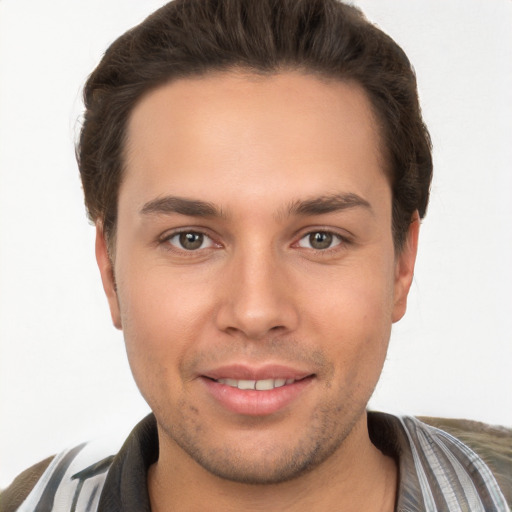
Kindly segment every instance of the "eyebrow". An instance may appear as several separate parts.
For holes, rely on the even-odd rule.
[[[178,214],[197,217],[224,217],[222,210],[211,203],[199,200],[185,198],[174,196],[166,196],[147,202],[139,212],[143,215],[155,215],[162,214],[166,215],[173,214]]]
[[[356,194],[352,193],[342,193],[322,196],[304,200],[297,200],[290,203],[286,213],[288,216],[297,215],[303,215],[308,216],[325,214],[355,208],[363,208],[373,213],[373,209],[368,201]]]
[[[370,203],[358,195],[353,193],[345,193],[341,194],[325,195],[309,199],[299,200],[292,201],[285,210],[284,216],[302,215],[307,216],[319,215],[360,207],[373,212]],[[165,196],[150,201],[144,204],[140,212],[143,215],[162,215],[179,214],[187,216],[217,218],[226,218],[223,210],[212,203],[200,200],[186,198],[175,196]],[[278,213],[277,218],[283,215]]]

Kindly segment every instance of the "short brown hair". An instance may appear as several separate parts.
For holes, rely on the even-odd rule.
[[[417,210],[421,218],[426,214],[432,171],[431,142],[420,112],[415,75],[407,56],[392,39],[368,21],[358,8],[334,0],[175,0],[160,8],[139,25],[125,33],[109,47],[100,63],[88,79],[84,91],[85,113],[77,150],[77,158],[84,190],[86,207],[92,221],[101,220],[106,238],[111,243],[115,237],[118,195],[123,173],[123,155],[128,119],[136,103],[149,91],[171,80],[204,74],[208,72],[242,68],[260,73],[275,73],[285,69],[302,70],[337,79],[354,81],[361,85],[368,95],[380,125],[385,160],[393,197],[393,233],[396,249],[402,248],[413,214]]]

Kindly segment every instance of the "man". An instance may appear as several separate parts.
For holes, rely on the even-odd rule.
[[[134,378],[154,414],[139,425],[118,454],[101,452],[93,445],[81,445],[46,462],[29,474],[35,485],[19,486],[25,510],[509,510],[493,476],[481,459],[455,439],[416,420],[365,412],[383,365],[392,324],[403,316],[414,269],[420,220],[426,213],[432,168],[429,137],[420,115],[414,76],[406,56],[392,40],[367,22],[356,9],[333,1],[182,0],[171,3],[113,43],[85,87],[86,114],[77,152],[87,207],[97,229],[96,254],[114,325],[123,331]]]

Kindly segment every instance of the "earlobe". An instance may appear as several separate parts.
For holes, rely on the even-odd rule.
[[[404,316],[407,306],[407,299],[411,284],[413,279],[418,243],[420,220],[417,210],[413,216],[410,223],[406,241],[396,259],[394,291],[394,304],[392,318],[392,322],[397,322]]]
[[[101,223],[97,221],[96,226],[96,231],[95,252],[97,262],[101,276],[103,287],[108,301],[112,319],[114,326],[119,329],[122,329],[121,317],[120,312],[114,275],[113,263],[109,255],[106,241]]]

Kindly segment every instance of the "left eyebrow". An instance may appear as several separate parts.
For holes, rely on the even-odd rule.
[[[373,213],[373,209],[368,201],[356,194],[352,193],[325,195],[314,198],[294,201],[288,205],[286,213],[288,216],[297,215],[303,215],[308,216],[325,214],[355,208],[363,208]]]
[[[165,196],[150,201],[145,204],[139,212],[143,215],[166,215],[177,214],[196,217],[225,217],[220,208],[211,203],[199,200],[173,196]]]

